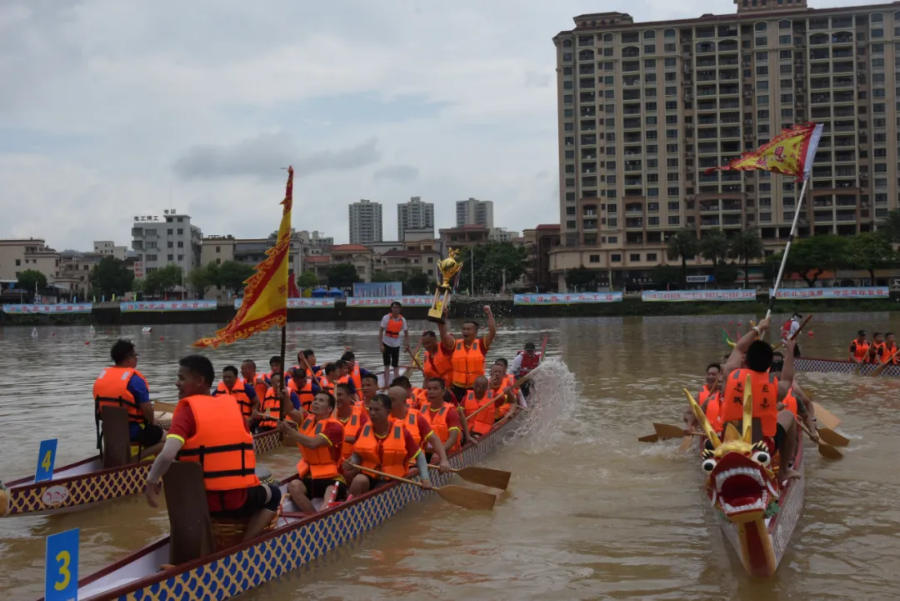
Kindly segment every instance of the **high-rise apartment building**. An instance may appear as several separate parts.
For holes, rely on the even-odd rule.
[[[564,271],[582,266],[635,279],[646,276],[654,266],[666,263],[665,239],[675,231],[687,227],[697,231],[758,229],[769,252],[784,245],[798,201],[799,185],[791,178],[765,172],[705,172],[769,141],[786,126],[811,121],[825,125],[800,217],[799,236],[829,233],[848,235],[872,230],[888,211],[898,206],[898,160],[897,91],[900,87],[900,5],[886,4],[811,10],[804,0],[737,0],[737,13],[673,21],[637,23],[624,13],[598,13],[575,17],[575,28],[554,36],[557,56],[561,246],[551,252],[551,270],[564,288]]]
[[[406,230],[415,230],[419,231],[431,229],[433,237],[434,221],[434,203],[422,202],[420,196],[413,196],[408,203],[399,203],[397,207],[398,213],[398,241],[404,241]]]
[[[365,199],[359,201],[349,205],[349,232],[350,244],[364,244],[382,241],[382,204]]]
[[[456,215],[457,227],[461,227],[467,225],[479,225],[489,229],[493,228],[493,201],[481,201],[471,197],[467,200],[459,201],[456,202]]]
[[[153,271],[171,264],[180,266],[185,277],[193,268],[200,266],[202,233],[199,227],[191,225],[189,215],[179,213],[174,209],[163,211],[163,216],[153,215],[135,216],[132,229],[132,248],[136,254],[135,275],[140,278]]]

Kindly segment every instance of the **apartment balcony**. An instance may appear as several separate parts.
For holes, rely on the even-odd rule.
[[[625,225],[626,229],[643,229],[644,221],[642,217],[635,217],[631,218],[625,218]]]

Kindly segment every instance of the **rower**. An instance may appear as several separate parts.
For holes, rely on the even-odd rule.
[[[401,314],[401,302],[393,301],[390,306],[390,313],[383,316],[380,323],[379,332],[380,348],[383,359],[385,381],[388,380],[389,369],[393,367],[394,377],[399,376],[399,356],[401,345],[409,352],[408,331],[407,321]]]
[[[447,386],[451,385],[453,344],[448,347],[445,343],[446,327],[445,323],[439,323],[440,340],[436,335],[434,331],[430,330],[424,332],[421,337],[421,344],[425,351],[422,368],[425,382],[431,378],[442,378]]]
[[[162,446],[163,429],[154,423],[154,413],[153,404],[149,397],[149,389],[145,378],[136,368],[138,357],[133,342],[119,338],[111,347],[110,354],[115,365],[105,368],[93,384],[93,394],[95,401],[95,418],[99,448],[101,443],[100,434],[100,422],[103,407],[107,406],[124,408],[128,413],[129,439],[143,447],[142,456],[154,455]]]
[[[416,444],[410,432],[390,417],[392,402],[388,395],[379,393],[375,395],[368,405],[370,422],[363,427],[353,449],[352,455],[343,465],[343,472],[349,483],[347,500],[391,481],[384,477],[358,470],[353,464],[378,470],[401,478],[407,474],[410,463],[415,460],[418,472],[426,488],[432,488],[426,458]]]
[[[781,332],[781,337],[783,341],[788,339],[795,338],[801,326],[802,315],[796,312],[791,315],[793,316],[783,324]],[[795,344],[795,357],[800,357],[800,349],[799,344]]]
[[[268,376],[272,384],[267,390],[261,404],[260,409],[253,414],[253,419],[257,420],[256,427],[257,432],[263,432],[275,429],[283,413],[292,410],[300,410],[301,406],[299,396],[282,385],[282,375],[276,371]]]
[[[344,433],[344,429],[340,422],[332,417],[336,404],[335,397],[325,392],[318,392],[311,404],[310,409],[298,428],[285,421],[280,422],[279,429],[287,442],[296,442],[303,458],[297,464],[299,479],[288,482],[288,492],[293,502],[303,513],[312,514],[316,511],[309,498],[335,499],[340,495],[344,486],[343,479],[339,471]]]
[[[796,478],[801,475],[790,467],[798,443],[796,423],[790,411],[778,409],[778,403],[782,401],[791,385],[794,374],[794,341],[785,341],[786,354],[781,380],[769,372],[773,355],[772,347],[760,338],[769,326],[769,318],[765,318],[739,339],[724,368],[725,388],[724,399],[721,406],[721,418],[723,423],[732,422],[739,428],[743,413],[743,393],[747,376],[751,376],[753,405],[753,441],[766,440],[773,455],[776,449],[781,453],[781,480]]]
[[[272,375],[276,373],[284,377],[284,369],[282,359],[279,355],[273,355],[269,361],[270,371],[262,376],[268,388],[272,386]]]
[[[288,389],[298,396],[300,404],[304,411],[309,411],[311,403],[315,396],[320,390],[318,384],[311,379],[307,377],[307,370],[303,368],[294,367],[291,372],[291,377],[288,381]]]
[[[320,379],[320,383],[319,384],[322,389],[330,394],[334,394],[334,387],[340,382],[341,374],[339,362],[326,363],[323,369],[324,377]]]
[[[496,398],[496,418],[501,419],[514,410],[517,404],[516,394],[510,381],[512,377],[506,371],[502,363],[495,362],[491,367],[489,382],[488,393],[491,398]]]
[[[362,376],[371,373],[368,370],[361,368],[355,358],[355,354],[351,351],[347,351],[342,355],[340,360],[344,362],[347,373],[346,377],[352,382],[354,395],[358,393],[362,386]]]
[[[475,379],[473,390],[467,392],[464,402],[464,408],[469,431],[474,439],[480,438],[487,434],[494,425],[496,408],[488,391],[489,381],[483,374]],[[479,411],[482,407],[490,403],[492,407]],[[477,410],[478,414],[473,416]]]
[[[429,442],[431,446],[440,459],[439,464],[442,470],[449,469],[449,465],[444,447],[439,438],[434,433],[427,419],[418,411],[409,407],[406,402],[408,391],[400,386],[391,386],[388,390],[388,395],[391,400],[391,407],[390,416],[396,423],[400,423],[411,433],[416,444],[419,448],[423,448]]]
[[[710,363],[706,369],[706,375],[705,382],[698,394],[698,403],[703,410],[710,424],[719,432],[722,428],[723,424],[721,418],[722,388],[721,372],[722,370],[720,363]]]
[[[252,385],[247,384],[245,380],[238,380],[238,371],[236,367],[232,365],[228,365],[223,368],[221,380],[213,391],[212,396],[228,395],[232,397],[238,402],[245,419],[249,419],[258,404],[256,393]]]
[[[445,402],[445,394],[446,390],[444,380],[436,377],[426,380],[425,385],[426,396],[428,404],[423,407],[421,414],[428,423],[434,433],[440,440],[446,452],[454,452],[460,449],[460,445],[462,434],[462,428],[459,415],[455,407]],[[431,460],[439,459],[439,455],[435,453],[430,441],[426,443],[426,448],[431,455]]]
[[[791,412],[795,418],[802,420],[807,427],[809,434],[814,441],[818,441],[818,437],[814,406],[795,378],[779,406],[779,410],[785,409]],[[780,352],[775,350],[769,372],[777,378],[781,380],[784,363],[784,355]]]
[[[409,378],[404,375],[402,375],[395,378],[391,381],[391,386],[398,386],[404,389],[407,394],[406,402],[407,406],[417,410],[421,408],[426,402],[424,389],[415,387],[413,387]]]
[[[257,400],[257,404],[263,398],[268,387],[262,374],[257,374],[255,361],[251,359],[246,359],[241,364],[241,374],[243,381],[253,387]]]
[[[884,356],[884,341],[881,332],[874,332],[872,344],[870,345],[868,353],[868,362],[874,364],[878,364],[882,363],[882,359]]]
[[[896,344],[894,334],[893,332],[887,332],[885,335],[884,352],[882,356],[882,363],[890,363],[894,365],[900,364],[900,353]]]
[[[361,377],[362,385],[359,403],[364,411],[365,413],[369,403],[377,393],[379,389],[379,381],[377,375],[370,373]]]
[[[199,355],[192,355],[180,359],[176,385],[180,400],[173,414],[172,423],[163,448],[152,465],[145,486],[145,494],[150,505],[156,508],[161,486],[161,479],[175,459],[199,462],[202,467],[208,505],[212,518],[250,518],[242,540],[248,540],[260,534],[273,518],[281,500],[281,492],[276,484],[261,484],[255,473],[255,457],[252,438],[237,403],[227,397],[213,398],[209,393],[215,375],[210,359]]]
[[[342,425],[344,429],[344,435],[342,449],[342,459],[347,459],[352,453],[352,449],[360,430],[368,421],[368,416],[362,404],[355,402],[355,398],[351,393],[348,384],[338,384],[335,388],[336,408],[334,416]]]
[[[472,389],[476,378],[485,374],[485,357],[496,334],[496,326],[493,314],[489,305],[484,305],[483,310],[487,317],[488,333],[482,338],[477,337],[479,324],[472,320],[465,321],[462,326],[462,337],[454,340],[449,333],[444,332],[443,343],[447,346],[452,345],[454,350],[452,356],[451,389],[461,403],[468,391]]]
[[[869,344],[866,338],[866,330],[859,330],[855,339],[851,341],[849,348],[850,360],[858,364],[865,362],[868,356],[869,348]]]
[[[517,378],[522,378],[538,366],[542,358],[540,353],[535,353],[535,346],[533,342],[527,342],[524,346],[524,350],[518,352],[513,361],[510,371]],[[527,382],[522,385],[522,393],[527,397],[530,393],[531,383]]]
[[[307,373],[308,377],[315,379],[321,375],[321,366],[316,366],[316,359],[314,351],[311,349],[306,349],[298,352],[297,355],[298,364],[293,367],[303,368]]]

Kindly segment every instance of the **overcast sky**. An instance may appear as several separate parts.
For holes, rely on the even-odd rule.
[[[294,228],[322,231],[341,242],[348,241],[348,204],[363,197],[383,204],[385,239],[396,239],[396,204],[417,195],[434,204],[437,228],[455,225],[454,201],[471,197],[493,200],[495,225],[517,230],[558,221],[558,197],[554,34],[573,26],[573,15],[603,11],[628,12],[638,21],[696,17],[703,13],[734,13],[732,0],[572,1],[475,1],[431,2],[408,0],[306,2],[184,1],[124,2],[118,0],[75,2],[1,0],[0,15],[0,238],[42,236],[52,248],[89,250],[94,239],[111,239],[129,246],[133,215],[161,214],[166,207],[189,213],[205,234],[263,237],[276,229],[287,163],[296,167]],[[865,3],[816,0],[816,8]]]

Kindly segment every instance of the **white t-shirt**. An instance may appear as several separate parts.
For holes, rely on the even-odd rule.
[[[397,337],[392,337],[388,336],[388,324],[392,314],[387,314],[381,319],[380,327],[385,331],[382,337],[382,341],[385,346],[396,347],[401,347],[401,340],[406,334],[408,337],[408,329],[406,320],[401,314],[400,319],[402,323],[401,331],[399,332]]]
[[[788,338],[792,337],[798,331],[800,327],[800,321],[796,319],[792,319],[790,325],[789,333]]]

